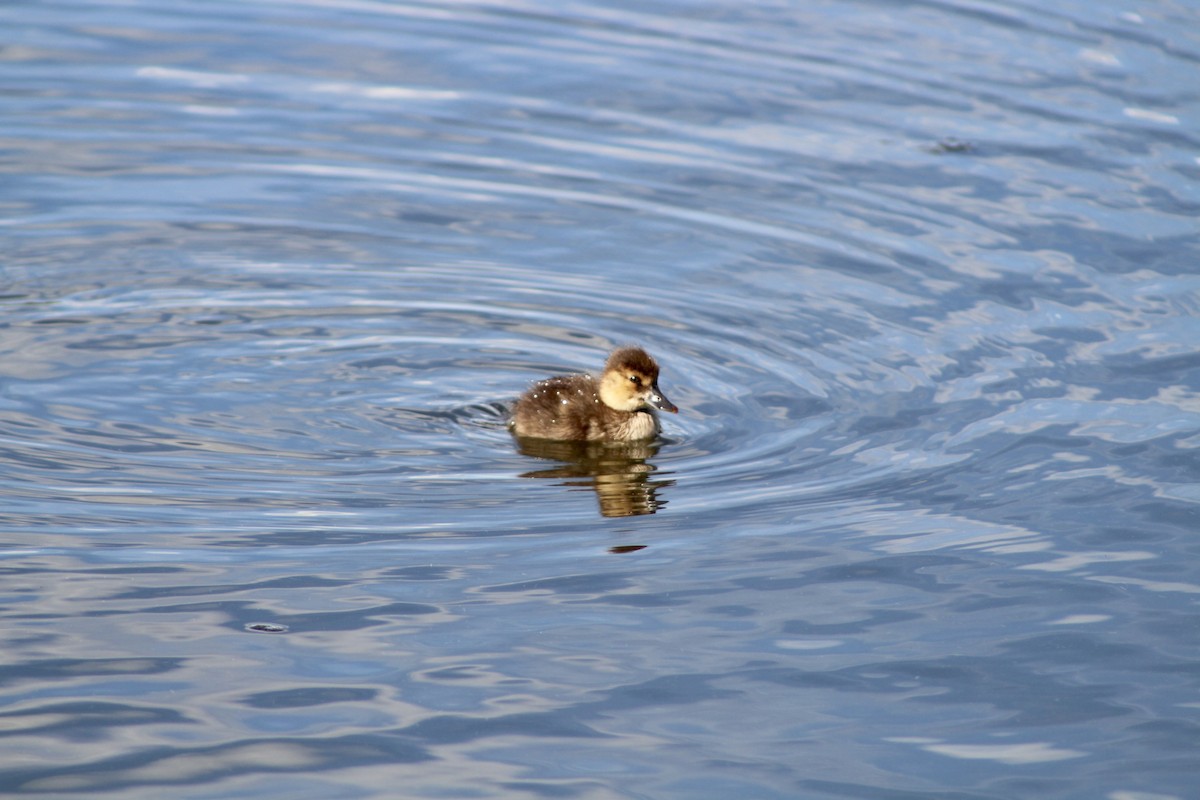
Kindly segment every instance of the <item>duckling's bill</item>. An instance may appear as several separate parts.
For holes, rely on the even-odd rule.
[[[658,388],[657,384],[652,386],[652,392],[646,399],[647,403],[651,406],[656,409],[673,413],[678,413],[678,407],[668,400],[664,393]]]

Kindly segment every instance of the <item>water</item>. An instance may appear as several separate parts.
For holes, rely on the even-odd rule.
[[[972,2],[242,2],[20,2],[3,7],[0,287],[1,791],[33,797],[210,798],[878,798],[1184,800],[1200,780],[1200,544],[1200,343],[1198,257],[1200,20],[1191,4]],[[663,364],[662,388],[680,407],[659,442],[618,450],[518,449],[503,428],[507,403],[536,377],[597,368],[612,345],[642,342]]]

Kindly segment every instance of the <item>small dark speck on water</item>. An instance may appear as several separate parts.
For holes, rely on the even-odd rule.
[[[935,154],[964,154],[976,151],[976,145],[969,141],[960,139],[953,137],[947,137],[940,140],[933,145],[927,148],[928,152]]]

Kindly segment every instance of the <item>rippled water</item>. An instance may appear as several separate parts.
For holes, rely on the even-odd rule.
[[[159,2],[18,2],[1,7],[0,181],[0,642],[0,791],[31,796],[151,798],[877,798],[1185,800],[1200,781],[1200,277],[1200,15],[1190,3],[868,2]],[[599,367],[609,347],[641,342],[663,365],[662,388],[680,407],[657,442],[625,448],[517,447],[504,428],[507,404],[535,378]]]

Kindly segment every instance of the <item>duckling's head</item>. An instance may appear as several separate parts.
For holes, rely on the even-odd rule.
[[[606,363],[600,382],[600,399],[606,405],[616,410],[632,412],[648,407],[676,413],[679,409],[667,399],[657,386],[659,367],[652,357],[639,347],[624,347],[613,351]]]

